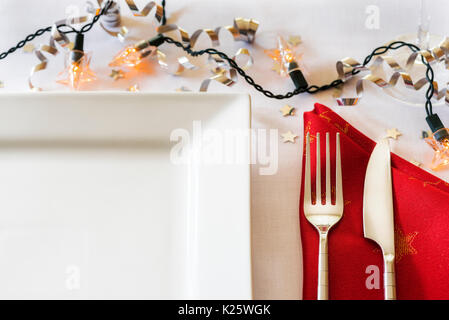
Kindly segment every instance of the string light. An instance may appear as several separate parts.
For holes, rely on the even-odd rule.
[[[109,66],[114,67],[126,67],[130,68],[135,67],[141,63],[145,57],[150,57],[154,56],[157,52],[157,47],[163,43],[163,38],[161,34],[149,40],[144,40],[139,42],[134,45],[126,47],[117,54],[110,63]]]
[[[191,47],[173,39],[160,34],[153,39],[141,42],[131,47],[126,48],[119,53],[110,64],[114,66],[127,66],[132,67],[141,63],[142,59],[152,54],[157,49],[153,48],[165,43],[171,44],[183,50],[190,55],[196,57],[205,54],[216,55],[225,61],[254,88],[268,98],[279,99],[286,99],[304,93],[313,94],[339,86],[344,83],[344,79],[337,79],[328,84],[320,85],[308,85],[298,65],[298,60],[292,47],[282,38],[278,38],[278,48],[266,51],[279,65],[279,71],[289,75],[295,85],[296,89],[284,94],[277,94],[265,89],[251,77],[230,57],[226,53],[210,48],[195,51]],[[429,61],[421,54],[422,63],[426,66],[426,78],[429,84],[429,88],[426,92],[426,100],[425,107],[427,115],[426,119],[433,133],[431,145],[437,152],[441,164],[445,165],[449,164],[449,130],[445,128],[437,114],[433,113],[431,100],[435,92],[434,81],[434,73]],[[85,54],[81,47],[81,51],[76,48],[71,53],[64,82],[76,89],[83,81],[91,81],[95,78],[89,68],[90,55]],[[366,67],[375,56],[381,55],[390,50],[395,50],[405,46],[414,52],[421,53],[420,48],[414,44],[401,41],[395,41],[387,45],[375,48],[364,60],[362,67]],[[84,33],[92,29],[93,25],[111,8],[113,1],[108,0],[99,14],[95,15],[91,22],[83,26],[79,31],[68,25],[64,24],[56,27],[59,32],[63,34],[77,32],[77,40]],[[52,30],[52,26],[38,30],[21,41],[15,46],[0,54],[0,60],[19,49],[37,37]],[[166,25],[165,0],[162,0],[162,25]],[[351,70],[351,77],[361,72],[361,68]],[[60,30],[65,27],[70,30]]]
[[[82,83],[91,82],[96,80],[96,76],[90,68],[91,57],[91,53],[84,53],[84,36],[81,32],[76,35],[75,43],[73,49],[70,51],[65,60],[65,69],[57,76],[60,78],[57,82],[68,86],[77,91]]]
[[[307,89],[308,84],[300,68],[298,63],[302,58],[302,54],[297,54],[295,48],[291,45],[280,35],[277,40],[277,48],[273,49],[269,49],[264,51],[270,58],[274,60],[275,64],[274,68],[280,75],[284,76],[289,75],[297,89]]]
[[[445,128],[441,128],[434,133],[431,138],[426,138],[425,141],[432,147],[434,151],[434,155],[432,161],[431,170],[437,171],[449,166],[449,129]]]

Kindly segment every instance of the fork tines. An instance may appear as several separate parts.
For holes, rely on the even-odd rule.
[[[332,205],[331,196],[331,179],[330,156],[330,137],[329,133],[326,133],[326,175],[325,204],[322,203],[321,184],[321,170],[320,137],[319,131],[316,135],[316,198],[315,205]],[[336,198],[335,205],[339,206],[343,204],[342,181],[341,164],[340,137],[339,132],[336,135],[336,183],[335,190]],[[304,195],[304,203],[312,204],[311,177],[310,143],[310,133],[307,133],[306,140],[306,155],[305,172]]]

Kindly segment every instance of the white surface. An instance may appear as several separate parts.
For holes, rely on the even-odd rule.
[[[402,34],[416,32],[419,13],[419,0],[347,0],[337,1],[325,0],[303,1],[237,0],[217,1],[195,0],[167,0],[167,11],[170,19],[191,33],[198,28],[212,28],[222,25],[231,25],[234,17],[256,18],[260,23],[255,44],[249,47],[256,63],[249,71],[258,83],[280,94],[292,89],[291,80],[281,78],[271,71],[272,64],[262,50],[275,47],[276,34],[299,34],[304,42],[298,49],[304,53],[304,62],[308,69],[308,82],[314,84],[325,84],[336,78],[335,62],[348,55],[360,61],[376,47]],[[279,168],[276,175],[263,176],[259,174],[259,165],[252,166],[252,232],[254,296],[259,299],[270,298],[296,299],[301,297],[301,258],[298,222],[299,195],[302,143],[284,144],[279,141]],[[253,101],[252,122],[253,128],[274,128],[281,133],[291,130],[299,135],[302,131],[302,112],[312,109],[314,101],[326,104],[375,141],[383,136],[387,128],[397,127],[404,135],[392,143],[392,150],[405,158],[429,164],[432,156],[430,149],[420,138],[421,130],[427,130],[424,109],[410,107],[397,101],[371,85],[367,85],[364,97],[356,107],[337,107],[331,91],[313,95],[303,95],[292,98],[287,102],[298,109],[295,117],[281,117],[279,110],[287,101],[269,100],[241,81],[231,89],[212,83],[210,91],[249,92]],[[110,70],[107,65],[111,57],[122,48],[122,44],[106,35],[98,26],[86,36],[86,47],[93,50],[93,68],[102,80],[96,88],[124,90],[137,82],[144,91],[173,91],[183,85],[197,91],[201,82],[210,72],[206,69],[189,73],[184,77],[171,77],[155,65],[154,71],[135,78],[113,82],[108,76]],[[0,9],[0,48],[7,49],[28,34],[65,16],[66,8],[71,5],[83,10],[84,0],[36,1],[3,0]],[[6,82],[3,91],[28,91],[26,78],[37,59],[32,55],[17,53],[0,63],[0,78]],[[153,18],[133,18],[121,0],[126,24],[135,40],[155,35]],[[431,7],[431,33],[449,33],[449,21],[446,17],[449,4],[448,0],[434,0]],[[63,61],[60,56],[49,63],[50,69],[36,76],[36,80],[44,89],[66,90],[54,83],[55,75],[62,69]],[[365,28],[367,6],[379,7],[379,29]],[[221,49],[231,54],[239,47],[248,45],[242,42],[234,43],[229,35],[222,31]],[[164,44],[163,49],[173,62],[180,52]],[[449,123],[448,107],[437,107],[437,111],[445,123]],[[200,38],[198,47],[209,46],[208,39]],[[449,170],[437,174],[449,181]],[[47,41],[43,38],[33,42],[37,44]],[[135,1],[141,8],[145,1]],[[196,61],[205,63],[205,57]]]
[[[0,95],[0,192],[3,196],[0,205],[0,298],[75,298],[92,299],[127,298],[224,299],[235,298],[248,299],[252,298],[250,255],[250,208],[249,163],[216,165],[204,163],[205,154],[199,154],[188,163],[175,165],[171,161],[170,152],[175,143],[169,141],[171,131],[180,128],[192,132],[192,121],[201,120],[204,138],[209,130],[248,129],[250,117],[249,97],[245,95],[209,94],[141,94],[115,93],[97,94],[85,93],[76,95],[53,94]],[[247,136],[240,147],[240,151],[249,150],[249,141]],[[196,148],[191,139],[191,149]]]

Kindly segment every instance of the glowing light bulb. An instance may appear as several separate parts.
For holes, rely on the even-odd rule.
[[[90,68],[91,57],[91,53],[85,53],[83,50],[83,35],[78,33],[75,42],[74,49],[69,52],[66,56],[65,63],[65,69],[58,75],[59,79],[57,82],[69,86],[76,91],[82,83],[91,82],[97,79],[94,73]]]
[[[434,152],[434,157],[433,157],[431,169],[435,171],[441,170],[449,166],[449,129],[443,128],[435,132],[430,138],[426,138],[425,141],[433,148]],[[439,137],[445,137],[438,140],[436,139]]]
[[[155,55],[157,51],[156,47],[150,45],[149,41],[142,41],[132,46],[126,47],[115,56],[109,65],[109,66],[114,67],[134,67],[140,64],[144,58]]]
[[[265,50],[263,51],[274,61],[274,65],[273,69],[278,72],[281,76],[285,76],[289,74],[289,65],[293,62],[300,63],[302,58],[302,54],[296,54],[296,48],[291,45],[280,35],[277,40],[278,43],[277,48]],[[302,65],[300,69],[304,69]]]

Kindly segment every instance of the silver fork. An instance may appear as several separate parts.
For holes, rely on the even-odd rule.
[[[305,172],[304,195],[304,211],[306,219],[316,228],[319,234],[319,255],[318,278],[318,287],[317,296],[318,300],[328,300],[328,236],[329,230],[342,218],[344,205],[343,198],[341,164],[340,139],[339,133],[337,133],[336,140],[336,188],[335,186],[336,199],[335,204],[331,204],[331,185],[330,162],[330,152],[329,133],[326,133],[326,193],[325,204],[322,203],[321,190],[321,176],[320,153],[320,134],[316,133],[316,142],[317,146],[316,155],[316,203],[312,204],[311,185],[311,171],[310,148],[310,134],[308,133],[306,139],[306,157]]]

